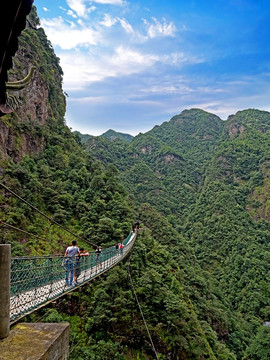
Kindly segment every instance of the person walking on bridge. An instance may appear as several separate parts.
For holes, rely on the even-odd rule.
[[[101,246],[98,246],[95,252],[96,252],[96,262],[97,270],[99,267],[102,268],[102,250]]]
[[[73,281],[74,271],[76,261],[75,258],[79,253],[79,249],[77,245],[77,241],[73,240],[71,246],[67,247],[65,254],[66,259],[65,260],[65,268],[66,274],[65,278],[66,282],[66,286],[71,286],[73,285]]]
[[[84,257],[89,255],[89,252],[86,252],[83,247],[79,249],[79,252],[77,256],[76,257],[75,269],[74,276],[74,284],[76,285],[80,284],[78,282],[78,277],[80,276],[81,272],[81,268],[85,269],[85,259]],[[83,261],[83,265],[82,263]]]
[[[121,242],[119,246],[120,250],[120,254],[123,255],[123,251],[124,245],[122,241]]]

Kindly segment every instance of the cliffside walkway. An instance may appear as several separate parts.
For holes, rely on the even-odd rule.
[[[74,290],[95,278],[105,272],[124,259],[133,247],[136,237],[136,232],[131,232],[127,238],[123,242],[125,248],[116,250],[115,247],[103,248],[101,257],[102,264],[97,264],[96,255],[93,251],[87,256],[81,257],[79,261],[80,273],[78,280],[79,284],[75,286],[67,286],[65,279],[66,273],[64,263],[66,258],[62,256],[26,257],[11,258],[11,270],[10,325],[16,322],[21,318],[46,305],[56,299]]]

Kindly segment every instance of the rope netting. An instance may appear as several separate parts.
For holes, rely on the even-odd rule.
[[[10,322],[14,323],[24,316],[43,306],[47,303],[74,289],[74,286],[70,285],[68,277],[73,276],[77,277],[78,286],[82,285],[94,278],[98,275],[106,271],[124,258],[133,246],[136,237],[136,233],[131,232],[127,238],[123,241],[124,246],[122,250],[114,247],[104,248],[98,258],[95,252],[91,252],[86,256],[75,257],[73,260],[63,256],[24,257],[12,258],[11,265],[11,286],[10,309]]]

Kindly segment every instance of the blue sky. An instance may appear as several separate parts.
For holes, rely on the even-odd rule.
[[[224,119],[240,110],[251,108],[270,111],[270,4],[269,0],[133,0],[40,0],[34,2],[43,27],[54,48],[64,72],[63,89],[68,94],[66,120],[68,126],[85,134],[99,135],[110,129],[134,135],[147,131],[186,109],[197,107],[215,114]]]

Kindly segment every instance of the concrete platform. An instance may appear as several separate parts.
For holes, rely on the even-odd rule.
[[[0,341],[0,360],[67,360],[69,357],[69,323],[18,323],[14,329],[10,331],[10,335],[6,338]]]

